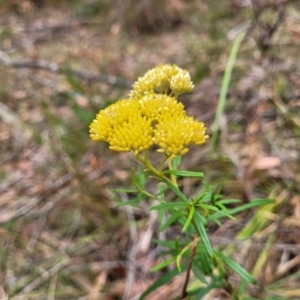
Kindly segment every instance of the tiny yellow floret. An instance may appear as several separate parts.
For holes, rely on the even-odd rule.
[[[179,95],[179,94],[191,92],[193,90],[194,86],[192,82],[189,74],[187,71],[183,70],[183,71],[179,73],[175,76],[171,78],[170,83],[170,88],[175,96]]]

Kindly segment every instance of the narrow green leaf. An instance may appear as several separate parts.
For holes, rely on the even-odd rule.
[[[168,180],[164,180],[164,181],[171,190],[182,200],[188,203],[189,203],[189,201],[183,193]]]
[[[150,272],[153,272],[161,269],[167,266],[173,262],[175,261],[175,257],[173,257],[171,258],[166,260],[157,265],[150,269]]]
[[[222,199],[224,200],[220,200],[216,203],[219,204],[227,204],[238,203],[242,201],[239,199]]]
[[[143,292],[139,298],[139,300],[142,300],[148,295],[152,292],[156,290],[161,286],[165,284],[170,282],[172,279],[173,278],[180,273],[177,268],[174,268],[166,274],[162,276],[160,276],[158,280],[157,280]],[[181,268],[184,270],[186,270],[187,266],[187,264],[186,264]]]
[[[164,247],[167,248],[172,249],[176,249],[176,241],[167,241],[155,239],[152,239],[152,241],[159,245]]]
[[[118,189],[114,189],[115,192],[125,193],[129,194],[133,193],[137,193],[137,190],[125,189],[120,189],[122,188]]]
[[[216,203],[216,205],[219,209],[219,210],[223,211],[227,211],[227,210],[226,206],[221,203],[217,202],[219,203]]]
[[[204,217],[198,212],[197,217],[199,217],[204,227],[208,224],[207,219]]]
[[[180,264],[182,257],[186,251],[187,252],[189,250],[189,246],[187,246],[183,248],[177,256],[176,259],[176,264],[179,271],[181,272],[181,266]]]
[[[135,187],[139,190],[140,190],[140,187],[138,183],[137,178],[134,173],[134,168],[132,168],[130,172],[131,181]]]
[[[145,174],[141,167],[140,166],[138,170],[138,174],[139,184],[142,189],[146,188],[145,187],[145,180],[146,182],[145,178]]]
[[[158,196],[160,196],[160,200],[164,200],[165,198],[165,191],[166,191],[164,183],[159,182],[161,183],[158,184],[158,188],[159,192],[155,195]]]
[[[236,220],[237,219],[229,214],[228,213],[226,209],[223,210],[211,215],[207,218],[209,220],[207,221],[212,221],[216,223],[220,226],[221,224],[218,219],[222,217],[226,217],[232,220]]]
[[[204,275],[198,266],[197,266],[193,264],[192,266],[192,270],[196,277],[202,282],[206,284],[208,284],[208,283]]]
[[[172,165],[173,170],[177,170],[178,167],[181,161],[182,157],[178,155],[174,158],[176,159],[174,159],[173,158]]]
[[[276,202],[273,200],[275,199],[253,199],[248,203],[241,206],[233,209],[229,209],[230,213],[233,214],[243,211],[247,209],[259,206],[261,206],[272,203]]]
[[[240,295],[244,294],[247,284],[247,282],[243,279],[242,279],[239,284],[238,292]]]
[[[213,256],[213,252],[208,236],[206,232],[206,230],[202,222],[201,217],[197,211],[196,210],[194,214],[194,218],[195,224],[196,226],[201,238],[202,238],[203,243],[205,246],[208,253],[211,257]]]
[[[205,192],[201,195],[199,197],[196,201],[198,203],[203,203],[207,202],[212,201],[213,197],[213,192],[207,191],[209,192]]]
[[[186,230],[190,223],[193,217],[195,211],[195,207],[193,206],[192,206],[189,213],[188,217],[183,227],[182,232],[184,232]]]
[[[188,177],[199,178],[203,178],[204,176],[205,175],[201,172],[197,172],[181,170],[180,171],[178,170],[167,170],[162,173],[166,174],[170,174],[183,177]]]
[[[201,203],[200,203],[195,206],[200,207],[201,207],[205,209],[216,211],[220,211],[219,210],[218,208],[214,206]]]
[[[144,199],[144,195],[141,193],[139,193],[138,196],[133,199],[132,199],[128,201],[124,201],[117,204],[116,207],[117,208],[127,205],[134,205],[138,203],[139,202]]]
[[[248,282],[250,282],[254,284],[256,284],[256,281],[250,273],[249,273],[241,266],[236,262],[230,258],[226,255],[221,252],[217,251],[214,253],[230,268],[235,272],[243,279]]]
[[[171,216],[159,229],[160,232],[163,231],[179,218],[181,215],[182,217],[182,211],[180,210],[174,213],[174,211]]]
[[[194,259],[194,265],[198,266],[205,275],[209,275],[209,277],[211,277],[213,270],[214,263],[212,259],[209,255],[204,245],[202,244],[201,244],[197,247],[200,248],[196,251],[198,252]]]
[[[231,215],[233,215],[248,209],[253,208],[258,206],[262,206],[267,204],[274,203],[274,200],[272,199],[255,199],[248,203],[232,209],[228,209],[226,212],[226,214]],[[217,212],[208,217],[208,220],[218,219],[224,215],[223,211],[218,211],[220,212]]]
[[[184,202],[166,202],[168,203],[164,203],[157,205],[153,206],[149,209],[150,211],[155,210],[162,210],[170,208],[174,208],[177,207],[183,209],[180,207],[185,207],[189,206],[189,204]]]
[[[222,225],[222,223],[217,219],[211,219],[212,222],[215,222],[220,228]]]

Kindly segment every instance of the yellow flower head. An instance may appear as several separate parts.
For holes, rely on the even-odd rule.
[[[90,125],[90,135],[91,139],[98,142],[105,141],[109,143],[109,148],[116,151],[125,152],[133,151],[137,154],[151,147],[153,143],[152,139],[153,133],[153,129],[151,125],[151,120],[142,116],[142,114],[139,103],[130,99],[123,99],[109,106],[105,109],[100,111]]]
[[[162,65],[149,71],[134,83],[130,98],[121,100],[100,111],[90,125],[90,136],[92,140],[99,142],[103,141],[109,143],[109,148],[115,151],[126,152],[133,151],[135,155],[150,148],[154,143],[159,147],[158,152],[164,152],[168,157],[173,158],[177,155],[182,155],[188,152],[188,146],[193,145],[200,145],[204,143],[208,137],[205,133],[206,129],[203,123],[197,121],[192,117],[186,116],[186,112],[182,103],[178,102],[176,98],[179,94],[191,91],[193,86],[188,72],[179,68],[175,65]]]
[[[170,83],[170,88],[172,91],[174,95],[179,95],[179,94],[191,92],[194,87],[194,86],[191,81],[190,76],[188,72],[184,70],[183,70],[180,72],[175,76],[171,78]]]
[[[159,122],[168,119],[175,119],[180,118],[185,116],[186,112],[185,112],[183,104],[179,102],[174,98],[166,95],[156,94],[152,92],[147,94],[139,99],[138,101],[140,105],[142,114],[153,121]]]
[[[198,122],[192,117],[186,117],[179,119],[168,120],[170,122],[162,122],[158,124],[154,130],[154,143],[159,146],[158,152],[162,152],[173,159],[177,155],[183,155],[188,152],[188,145],[200,145],[204,143],[208,137],[205,133],[206,129],[203,122]]]
[[[137,81],[133,85],[133,89],[130,93],[128,97],[136,99],[144,95],[148,92],[154,92],[162,94],[172,94],[177,97],[180,94],[184,93],[191,92],[194,86],[187,71],[182,69],[175,65],[166,64],[154,68],[148,71],[143,77],[139,77]]]
[[[145,150],[149,149],[153,144],[153,139],[152,141],[153,133],[153,129],[151,125],[151,121],[140,115],[134,115],[128,118],[128,121],[115,127],[111,138],[109,141],[109,148],[114,151],[125,152],[133,151],[136,155]]]
[[[138,103],[129,99],[123,99],[109,106],[105,109],[100,111],[90,125],[90,135],[91,139],[98,142],[105,141],[109,142],[115,127],[118,125],[122,124],[127,121],[131,113],[137,113],[139,109]]]

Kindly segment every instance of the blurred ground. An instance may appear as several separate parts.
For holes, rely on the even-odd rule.
[[[134,299],[155,280],[156,274],[149,274],[149,269],[157,263],[159,250],[150,240],[157,235],[156,216],[147,212],[150,203],[144,203],[143,207],[115,209],[116,202],[127,195],[115,195],[112,190],[118,187],[129,187],[129,170],[135,163],[129,154],[110,153],[105,145],[93,143],[88,137],[88,125],[100,109],[119,99],[126,97],[133,80],[155,65],[166,63],[174,63],[190,71],[195,85],[194,94],[181,97],[190,115],[206,122],[209,132],[214,119],[222,79],[234,37],[245,27],[247,32],[236,61],[224,114],[218,147],[215,153],[210,153],[210,145],[192,149],[183,161],[184,167],[205,172],[207,182],[216,188],[221,188],[225,197],[241,199],[246,202],[254,198],[270,197],[277,200],[262,224],[255,220],[254,212],[242,215],[236,222],[228,221],[220,228],[211,227],[211,237],[216,245],[232,245],[230,254],[258,278],[259,287],[249,287],[247,293],[255,299],[300,299],[300,195],[300,55],[300,5],[298,1],[280,0],[201,1],[191,0],[145,1],[129,0],[109,1],[1,0],[0,5],[0,262],[0,299],[103,299]],[[170,299],[178,295],[182,281],[179,275],[174,283],[153,294],[150,299]],[[182,182],[182,188],[189,195],[202,186],[199,182]],[[218,290],[206,299],[228,299]]]

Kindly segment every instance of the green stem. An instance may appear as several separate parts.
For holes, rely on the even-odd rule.
[[[172,185],[177,189],[178,189],[178,184],[177,186],[176,178],[172,180],[168,179],[163,173],[162,171],[156,169],[150,162],[147,158],[146,154],[144,159],[138,155],[133,156],[142,164],[146,166],[148,170],[154,174],[156,176],[162,181],[166,183],[168,183]],[[171,160],[168,161],[169,165],[169,169],[170,168]],[[171,168],[172,170],[172,166],[171,164]]]
[[[163,168],[164,163],[168,160],[168,159],[167,155],[162,161],[159,166],[159,170],[158,168],[159,172],[161,172],[162,174]]]
[[[176,181],[176,176],[173,174],[171,174],[171,181],[176,188],[178,188],[177,179]],[[171,170],[173,170],[172,161],[171,159],[168,159],[168,164],[169,170],[173,171]]]
[[[140,157],[139,155],[135,155],[134,157],[141,163],[146,166],[149,171],[150,171],[155,175],[161,179],[165,180],[166,179],[162,172],[157,170],[150,162],[148,159],[147,154],[145,154],[145,158]]]

